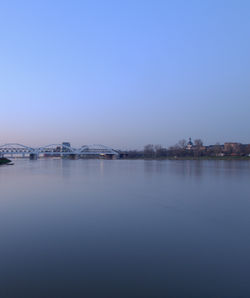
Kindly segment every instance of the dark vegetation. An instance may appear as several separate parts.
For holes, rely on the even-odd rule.
[[[6,158],[0,158],[0,165],[8,164],[11,163],[11,160],[10,160]]]

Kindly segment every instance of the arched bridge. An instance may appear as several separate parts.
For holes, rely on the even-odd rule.
[[[10,143],[8,144],[0,145],[0,157],[9,156],[13,157],[17,156],[24,157],[28,156],[32,158],[36,158],[40,156],[61,156],[59,157],[68,156],[91,156],[89,155],[96,156],[118,156],[119,154],[117,151],[109,147],[102,145],[85,145],[79,148],[75,148],[62,144],[52,144],[36,148],[34,148],[24,145],[16,143]]]

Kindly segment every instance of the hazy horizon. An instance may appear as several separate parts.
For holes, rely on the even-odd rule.
[[[205,144],[223,143],[227,141],[250,143],[249,129],[250,89],[250,61],[249,57],[250,45],[250,1],[244,1],[131,1],[46,1],[2,1],[0,7],[0,24],[1,44],[0,69],[2,114],[0,120],[1,133],[0,144],[14,142],[35,146],[68,141],[75,147],[85,144],[102,144],[121,149],[138,149],[149,143],[165,146],[173,145],[183,138],[201,138]]]
[[[48,143],[40,143],[34,144],[19,142],[1,142],[0,145],[5,145],[9,144],[13,145],[15,144],[27,146],[33,148],[38,148],[49,145],[60,145],[64,142],[70,143],[70,147],[77,149],[83,146],[88,145],[105,145],[108,147],[112,147],[112,149],[123,150],[144,150],[144,148],[148,145],[153,145],[158,146],[156,145],[161,145],[162,147],[169,148],[176,145],[179,146],[179,142],[182,142],[184,139],[187,143],[189,140],[189,138],[177,140],[173,143],[168,145],[164,145],[161,143],[150,143],[144,144],[140,146],[126,146],[120,147],[115,145],[105,144],[96,143],[90,144],[86,143],[78,144],[73,143],[69,140],[65,140],[56,142]],[[224,143],[232,143],[236,142],[237,143],[241,143],[234,140],[224,142],[210,143],[205,142],[203,139],[197,138],[201,140],[204,146],[215,145],[217,144],[224,145]],[[196,139],[191,138],[191,140],[194,144]],[[248,144],[250,143],[245,143]]]

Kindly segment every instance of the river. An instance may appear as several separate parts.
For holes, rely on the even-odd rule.
[[[79,297],[85,298],[173,297],[250,297],[250,232],[250,161],[168,161],[116,160],[76,160],[42,159],[34,161],[22,159],[15,161],[15,166],[0,166],[0,265],[0,298]]]

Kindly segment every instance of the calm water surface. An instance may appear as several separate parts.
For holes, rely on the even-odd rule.
[[[63,160],[17,160],[14,166],[0,166],[0,294],[0,298],[78,297],[89,298],[93,297],[108,298],[117,297],[250,297],[250,162],[238,161],[153,161]]]

